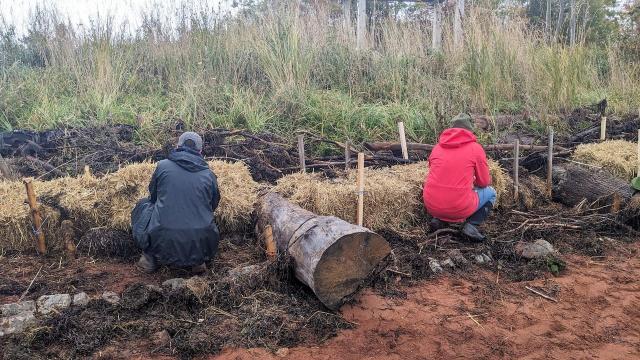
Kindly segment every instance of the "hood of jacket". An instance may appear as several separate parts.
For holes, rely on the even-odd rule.
[[[209,168],[207,163],[204,159],[201,154],[193,150],[183,147],[179,147],[171,152],[167,158],[172,161],[181,167],[190,172],[198,172]]]
[[[439,142],[440,145],[445,148],[455,148],[460,147],[468,143],[476,142],[477,140],[474,134],[470,131],[465,129],[459,128],[448,128],[440,135]]]

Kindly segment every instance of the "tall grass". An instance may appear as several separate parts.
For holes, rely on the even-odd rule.
[[[143,28],[130,37],[116,30],[109,19],[98,19],[82,31],[68,26],[56,10],[41,10],[35,13],[28,42],[18,43],[6,25],[0,29],[0,127],[44,129],[57,126],[111,123],[139,124],[142,141],[163,141],[164,130],[181,120],[190,128],[239,127],[290,134],[297,129],[308,128],[335,139],[386,139],[394,137],[396,121],[403,120],[412,140],[431,141],[442,127],[441,119],[463,110],[489,114],[527,111],[542,122],[574,107],[608,97],[612,112],[635,111],[640,103],[640,70],[637,64],[622,61],[614,45],[603,50],[582,45],[571,48],[556,44],[546,45],[538,34],[528,29],[525,20],[516,16],[506,19],[485,8],[472,7],[467,10],[464,48],[456,49],[451,42],[451,24],[445,24],[443,51],[431,51],[430,24],[418,21],[380,19],[366,49],[355,50],[354,21],[346,22],[338,7],[322,3],[303,7],[287,4],[249,16],[219,17],[214,12],[186,6],[177,15],[145,12]]]

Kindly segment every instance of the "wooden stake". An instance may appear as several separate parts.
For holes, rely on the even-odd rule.
[[[553,155],[554,135],[554,131],[553,127],[549,127],[548,151],[547,158],[547,190],[550,198],[552,197],[553,179],[552,181],[553,167]]]
[[[265,229],[263,234],[266,250],[267,257],[271,258],[271,259],[275,258],[276,254],[276,244],[273,237],[273,232],[272,227],[271,225],[267,225]]]
[[[520,148],[519,143],[519,139],[515,139],[514,150],[514,165],[513,163],[514,171],[514,197],[515,201],[518,201],[519,195],[519,150]]]
[[[408,160],[408,154],[406,137],[405,132],[404,123],[401,121],[396,124],[398,124],[398,128],[399,134],[402,153],[403,159]]]
[[[33,187],[32,179],[24,179],[24,183],[26,188],[27,196],[28,203],[31,210],[32,217],[34,229],[34,233],[37,238],[37,249],[39,253],[43,255],[47,253],[45,238],[44,233],[42,227],[42,218],[37,204],[36,199],[35,193]]]
[[[350,160],[351,162],[350,155],[351,157],[350,150],[350,141],[347,140],[345,143],[345,169],[346,171],[350,169]]]
[[[302,173],[306,172],[305,150],[304,147],[304,135],[298,135],[297,139],[298,141],[298,149],[299,159],[300,169]]]
[[[364,153],[358,153],[358,174],[357,178],[358,196],[357,219],[357,223],[359,226],[363,226],[363,217],[364,195]]]
[[[601,141],[605,141],[606,139],[606,134],[607,120],[606,116],[602,116],[601,119],[600,135],[600,139]]]

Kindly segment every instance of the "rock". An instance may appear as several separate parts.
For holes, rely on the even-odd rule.
[[[264,267],[265,266],[257,264],[259,265],[254,265],[238,267],[232,269],[228,271],[228,277],[233,280],[236,280],[241,277],[245,275],[256,273],[258,273],[264,271]]]
[[[455,266],[454,262],[449,258],[448,258],[442,262],[442,265],[450,268],[454,268]]]
[[[468,265],[468,260],[464,257],[459,249],[454,249],[448,252],[448,256],[452,259],[455,264],[460,265]]]
[[[491,263],[492,261],[491,257],[490,257],[486,254],[481,254],[485,263]]]
[[[22,312],[22,313],[0,319],[0,337],[11,334],[18,333],[22,332],[28,327],[36,323],[36,319],[33,312]]]
[[[102,299],[112,305],[118,304],[120,300],[120,297],[115,292],[109,291],[107,291],[102,294]]]
[[[75,306],[84,306],[88,305],[90,299],[89,299],[88,295],[84,292],[80,292],[80,293],[74,295],[73,297],[72,304]]]
[[[172,289],[170,290],[174,290],[178,289],[183,288],[186,286],[185,281],[183,278],[175,278],[164,281],[162,284],[163,287],[167,287]]]
[[[287,348],[281,348],[277,350],[275,354],[279,357],[286,357],[289,353],[289,349]]]
[[[24,301],[22,302],[5,304],[0,306],[0,312],[3,317],[7,317],[17,315],[24,313],[34,313],[36,310],[36,306],[35,301],[29,300],[31,301]]]
[[[432,272],[437,273],[435,274],[443,272],[443,268],[441,266],[438,261],[432,258],[429,258],[429,266]]]
[[[37,299],[37,309],[39,313],[45,315],[49,314],[53,312],[58,312],[70,306],[71,302],[71,296],[68,294],[56,294],[54,295],[44,295]]]
[[[485,262],[485,260],[482,254],[479,254],[474,257],[475,262],[478,264],[484,264]]]
[[[164,330],[157,332],[152,335],[151,338],[152,343],[157,347],[161,347],[169,345],[171,341],[171,339],[170,335],[167,330]]]
[[[529,259],[534,259],[543,258],[557,254],[556,250],[553,247],[550,243],[542,239],[538,239],[532,243],[524,242],[518,242],[515,246],[515,250],[516,254],[524,258]]]

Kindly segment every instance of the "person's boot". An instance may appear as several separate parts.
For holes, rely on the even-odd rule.
[[[477,241],[482,241],[486,240],[486,237],[479,231],[477,227],[472,224],[468,222],[466,222],[463,227],[462,232],[463,234],[472,240]]]
[[[192,266],[191,271],[194,275],[200,275],[206,272],[207,270],[206,264],[204,263],[203,263],[199,265]]]
[[[140,258],[136,264],[137,268],[146,273],[152,273],[156,271],[158,267],[156,262],[154,258],[151,256],[144,253],[143,253]]]
[[[443,228],[447,226],[447,224],[439,219],[435,218],[432,218],[429,225],[431,233],[432,232],[434,232]]]

